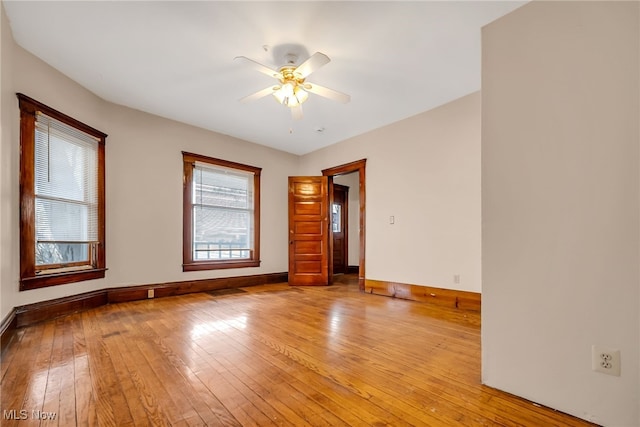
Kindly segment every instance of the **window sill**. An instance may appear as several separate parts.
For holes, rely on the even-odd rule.
[[[202,261],[190,263],[183,264],[183,272],[192,271],[212,270],[221,269],[239,268],[256,267],[260,267],[260,260],[239,260],[235,261]]]
[[[106,268],[102,268],[100,269],[94,269],[76,270],[52,273],[42,273],[33,277],[23,277],[20,281],[20,291],[30,290],[47,287],[89,280],[104,278],[105,276]]]

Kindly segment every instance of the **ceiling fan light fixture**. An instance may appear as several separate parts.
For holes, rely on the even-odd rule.
[[[290,83],[283,83],[279,89],[273,92],[273,95],[278,102],[286,106],[289,98],[293,96],[293,89]]]
[[[296,86],[294,93],[300,104],[304,103],[308,98],[308,92],[304,90],[301,86]]]
[[[281,104],[291,108],[297,107],[308,99],[308,93],[301,87],[294,82],[286,82],[277,90],[273,94],[276,100]]]

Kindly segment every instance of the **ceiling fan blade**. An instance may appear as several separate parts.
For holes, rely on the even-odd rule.
[[[279,89],[280,89],[280,86],[271,86],[266,88],[247,96],[242,98],[239,100],[241,103],[245,103],[250,102],[256,100],[273,93],[274,92]]]
[[[233,59],[236,60],[240,60],[246,63],[251,66],[258,71],[275,78],[280,78],[281,74],[276,70],[270,68],[253,60],[243,56],[238,56]]]
[[[291,108],[292,118],[295,120],[301,120],[303,117],[303,111],[301,103],[296,106]]]
[[[304,83],[304,89],[310,92],[336,101],[342,103],[346,103],[350,102],[350,95],[340,92],[312,83]]]
[[[305,78],[309,75],[314,71],[330,62],[330,58],[324,54],[320,52],[316,52],[299,66],[295,69],[294,73],[300,77]]]

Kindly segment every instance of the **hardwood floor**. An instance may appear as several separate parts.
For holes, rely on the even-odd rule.
[[[360,293],[356,284],[345,276],[332,287],[290,288],[285,284],[250,287],[237,294],[194,294],[110,305],[21,329],[16,339],[3,356],[1,366],[1,426],[72,426],[76,425],[133,426],[264,426],[275,425],[298,426],[474,426],[478,425],[531,426],[585,426],[591,424],[490,388],[480,385],[480,314],[430,306],[426,304]],[[39,420],[55,412],[55,419]]]

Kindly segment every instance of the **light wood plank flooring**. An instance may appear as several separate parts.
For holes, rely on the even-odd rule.
[[[1,360],[1,426],[228,426],[499,426],[582,426],[588,423],[480,384],[480,314],[430,307],[425,304],[360,293],[356,285],[347,280],[327,288],[290,288],[285,284],[245,288],[243,293],[224,295],[199,294],[110,305],[22,329]],[[40,420],[54,413],[56,419]]]

